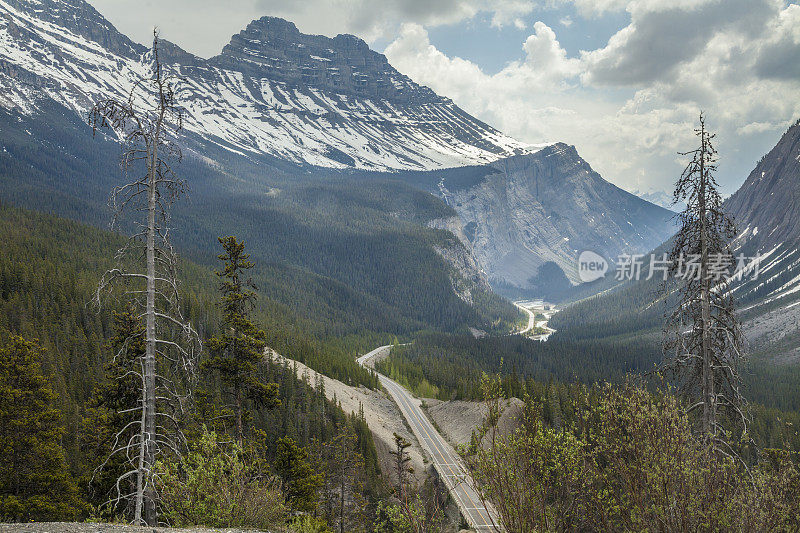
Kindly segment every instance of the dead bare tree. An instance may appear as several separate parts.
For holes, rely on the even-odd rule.
[[[116,266],[104,275],[97,288],[95,299],[99,306],[103,297],[121,285],[123,293],[141,313],[136,316],[145,324],[145,352],[138,360],[138,368],[131,369],[141,380],[141,401],[127,411],[133,419],[116,436],[110,455],[124,454],[132,467],[117,480],[115,505],[123,501],[133,501],[133,523],[157,525],[157,500],[152,471],[157,456],[165,450],[180,452],[182,437],[177,421],[187,397],[181,392],[180,381],[193,375],[196,350],[200,339],[181,313],[177,275],[177,258],[169,240],[169,206],[184,190],[185,184],[173,171],[172,164],[181,160],[181,152],[176,140],[182,125],[182,113],[176,102],[173,79],[164,72],[158,56],[158,33],[154,32],[151,74],[135,84],[126,100],[108,99],[97,103],[90,114],[90,123],[95,133],[99,129],[111,129],[122,143],[121,168],[127,178],[141,172],[141,176],[113,190],[110,202],[114,212],[114,225],[123,213],[132,211],[135,230],[126,245],[116,253]],[[131,492],[122,488],[135,478],[135,490]]]
[[[724,441],[722,416],[726,415],[729,421],[739,424],[744,432],[747,426],[739,370],[743,355],[743,338],[729,285],[733,261],[730,243],[736,233],[734,222],[725,214],[715,178],[717,153],[712,144],[714,137],[706,128],[705,119],[701,112],[699,128],[695,130],[701,144],[697,149],[680,154],[692,157],[677,182],[673,195],[675,203],[684,202],[686,206],[679,216],[680,226],[670,254],[670,283],[677,283],[678,302],[667,318],[663,347],[669,358],[666,367],[677,378],[679,390],[689,402],[689,412],[698,412],[701,435],[718,445]]]

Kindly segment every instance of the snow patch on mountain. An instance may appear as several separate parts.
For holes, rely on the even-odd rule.
[[[450,101],[415,83],[392,68],[383,56],[368,49],[364,42],[349,35],[330,39],[300,34],[290,22],[267,18],[255,22],[233,39],[221,55],[206,61],[165,42],[167,69],[182,80],[175,84],[179,102],[186,108],[185,129],[202,142],[212,143],[234,153],[253,156],[268,155],[302,165],[379,170],[424,170],[487,163],[509,155],[535,152],[541,147],[523,144],[475,119]],[[149,53],[115,30],[103,17],[82,0],[0,0],[0,106],[16,109],[28,115],[36,113],[44,99],[53,100],[84,117],[95,101],[105,97],[125,98],[137,80],[149,73]]]

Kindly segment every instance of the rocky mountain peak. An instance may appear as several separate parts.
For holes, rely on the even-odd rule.
[[[176,63],[185,66],[196,66],[204,64],[205,61],[201,58],[184,50],[179,46],[165,39],[159,39],[158,46],[160,60],[165,63]]]
[[[550,271],[563,270],[562,278],[578,282],[576,259],[582,251],[590,250],[612,260],[622,253],[645,253],[670,236],[673,230],[670,220],[672,213],[637,197],[604,180],[578,153],[574,146],[556,142],[533,153],[502,158],[486,166],[487,171],[481,181],[471,186],[448,189],[448,180],[443,178],[440,188],[449,204],[453,206],[464,224],[464,233],[479,262],[495,285],[516,294],[520,291],[545,294],[552,279],[544,279],[543,274]]]
[[[40,20],[68,30],[77,35],[97,43],[107,50],[118,55],[129,58],[135,58],[146,51],[146,47],[132,41],[120,32],[91,5],[84,0],[4,0],[10,7],[22,13],[27,13],[34,16]],[[14,24],[12,17],[5,15],[9,20],[9,25]],[[2,9],[0,9],[0,16],[2,16]]]
[[[253,21],[241,32],[233,36],[220,55],[211,60],[213,65],[232,70],[236,70],[255,78],[265,78],[297,85],[317,87],[339,93],[402,102],[424,103],[444,100],[426,87],[419,86],[393,68],[384,55],[370,49],[366,42],[352,35],[340,34],[333,38],[320,35],[302,34],[293,23],[277,17],[263,17]]]
[[[796,121],[786,132],[775,147],[759,161],[742,186],[733,196],[726,201],[726,209],[734,218],[743,239],[758,241],[758,246],[765,250],[777,245],[800,243],[800,121]]]

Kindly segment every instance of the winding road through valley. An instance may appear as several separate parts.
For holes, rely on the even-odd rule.
[[[484,504],[478,494],[473,488],[472,480],[461,457],[445,440],[435,428],[421,408],[420,403],[409,391],[390,378],[378,373],[381,384],[388,392],[400,409],[419,442],[432,459],[435,468],[445,483],[463,515],[471,527],[479,533],[501,531],[497,514],[490,506]],[[377,348],[358,358],[359,364],[366,366],[378,355],[390,350],[392,346],[388,345]]]

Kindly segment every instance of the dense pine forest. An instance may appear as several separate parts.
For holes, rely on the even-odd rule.
[[[108,512],[103,506],[109,499],[108,475],[93,475],[108,453],[114,425],[115,402],[125,395],[117,381],[120,371],[111,364],[117,325],[114,309],[96,309],[90,302],[99,274],[108,266],[122,241],[122,237],[55,217],[4,206],[0,207],[0,231],[4,236],[4,253],[0,259],[0,342],[9,353],[20,353],[29,358],[21,360],[34,378],[40,381],[52,430],[48,438],[61,444],[50,453],[64,457],[66,473],[58,474],[69,489],[61,507],[38,507],[34,504],[3,508],[8,518],[70,518]],[[309,476],[327,476],[324,464],[310,462],[321,456],[305,452],[352,434],[356,451],[363,460],[363,495],[373,505],[383,489],[371,435],[360,415],[346,413],[326,398],[320,384],[298,379],[294,367],[270,360],[258,364],[258,376],[266,382],[277,384],[274,406],[252,411],[252,431],[247,433],[260,444],[247,453],[263,454],[264,464],[274,464],[281,443],[307,459]],[[261,297],[253,319],[266,326],[264,342],[286,356],[354,384],[376,387],[375,376],[354,363],[349,342],[328,343],[314,340],[299,318],[282,306]],[[216,302],[217,277],[212,269],[182,261],[184,310],[206,337],[219,333],[221,312]],[[187,422],[198,439],[207,430],[224,435],[232,428],[224,412],[224,400],[218,378],[210,375],[203,380],[204,386],[194,392],[194,419]],[[5,455],[3,469],[12,466],[16,459]],[[317,494],[317,486],[312,484],[305,497]],[[2,416],[11,416],[9,406]],[[3,440],[12,436],[3,432]]]

